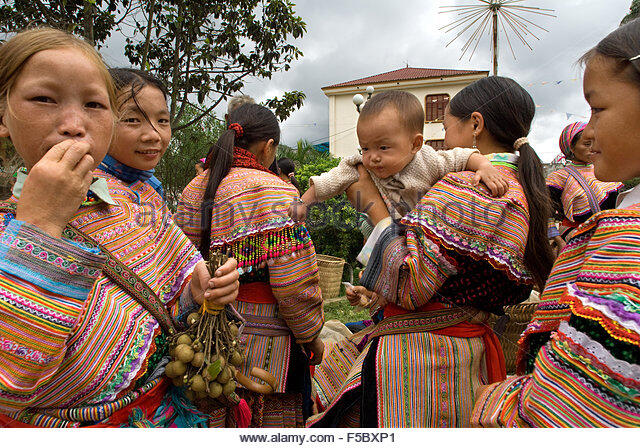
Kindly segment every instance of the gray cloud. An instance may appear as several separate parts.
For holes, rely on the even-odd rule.
[[[443,0],[439,1],[407,0],[392,2],[385,0],[326,0],[322,2],[300,1],[295,9],[307,23],[308,33],[295,43],[304,51],[304,57],[293,64],[291,71],[276,74],[271,80],[253,80],[244,91],[260,100],[287,90],[302,90],[307,96],[304,106],[282,124],[283,142],[292,146],[301,138],[315,142],[328,141],[328,100],[320,89],[324,86],[397,69],[405,66],[486,70],[491,68],[490,44],[486,37],[480,44],[472,60],[467,57],[459,60],[464,39],[459,39],[445,48],[454,35],[438,29],[455,17],[439,13],[439,6],[470,3],[474,0]],[[629,9],[632,0],[527,0],[526,5],[554,9],[557,18],[540,17],[534,21],[550,31],[537,33],[540,40],[532,40],[533,53],[513,37],[511,41],[518,60],[513,59],[506,42],[501,35],[500,60],[500,75],[512,77],[527,89],[539,106],[530,136],[532,143],[543,160],[550,161],[558,153],[557,142],[560,131],[568,122],[566,113],[576,114],[572,121],[589,116],[589,109],[582,96],[582,69],[575,64],[576,60],[610,31],[616,28]],[[115,41],[108,50],[107,61],[116,64],[122,49]]]

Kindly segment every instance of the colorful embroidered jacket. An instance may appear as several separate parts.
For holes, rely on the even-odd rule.
[[[588,195],[578,181],[572,176],[567,168],[563,167],[553,172],[547,177],[546,182],[557,214],[560,219],[566,219],[570,222],[580,224],[593,215]],[[585,165],[568,162],[568,165],[572,167],[582,175],[587,183],[595,201],[599,206],[601,210],[615,208],[618,191],[622,186],[620,182],[601,182],[594,177],[594,168],[592,164]]]
[[[557,259],[537,310],[520,342],[519,366],[521,371],[528,366],[533,374],[521,376],[493,385],[483,394],[474,411],[474,423],[484,426],[588,427],[640,427],[640,204],[627,209],[607,210],[595,215],[581,226]]]
[[[528,231],[528,206],[522,187],[518,182],[516,165],[501,160],[506,157],[495,154],[491,160],[504,175],[509,183],[509,191],[501,198],[492,198],[485,188],[471,186],[473,172],[450,173],[436,184],[433,188],[401,222],[401,226],[393,226],[385,231],[375,249],[362,281],[363,285],[381,295],[387,302],[408,310],[415,310],[433,300],[452,305],[466,305],[503,315],[502,306],[520,302],[527,298],[532,288],[532,279],[523,263]]]
[[[247,320],[245,346],[247,360],[244,369],[248,375],[252,366],[265,368],[279,380],[279,392],[285,391],[289,365],[290,339],[286,334],[290,330],[298,343],[310,342],[318,335],[324,322],[321,293],[318,284],[318,275],[314,246],[304,225],[294,223],[287,214],[288,206],[299,193],[294,187],[268,172],[247,168],[233,167],[218,188],[212,210],[210,249],[232,253],[242,271],[239,297],[234,306]],[[194,179],[185,189],[178,206],[176,221],[196,246],[200,241],[200,208],[208,177],[208,170]]]
[[[143,307],[101,272],[106,259],[95,250],[69,240],[52,238],[36,227],[15,219],[12,213],[2,213],[0,224],[0,412],[27,423],[42,426],[73,426],[100,421],[132,401],[159,382],[152,370],[158,362],[157,345],[163,341],[158,323]],[[151,186],[138,182],[129,186],[104,173],[112,197],[118,205],[96,204],[81,208],[71,223],[99,242],[136,273],[152,288],[174,316],[193,306],[187,287],[193,267],[202,258],[184,234],[175,224],[163,200]]]

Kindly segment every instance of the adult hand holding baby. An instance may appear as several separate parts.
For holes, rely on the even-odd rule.
[[[94,159],[90,154],[91,146],[89,142],[67,139],[53,146],[31,169],[24,183],[17,207],[16,218],[36,226],[53,237],[60,238],[65,227],[75,214],[85,199],[93,178]]]

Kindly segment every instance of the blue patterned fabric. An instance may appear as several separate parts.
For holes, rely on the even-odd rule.
[[[164,192],[160,181],[154,175],[155,170],[141,170],[130,167],[118,161],[109,155],[107,154],[99,166],[101,170],[116,177],[121,180],[130,184],[138,181],[147,183],[159,193],[164,198]]]

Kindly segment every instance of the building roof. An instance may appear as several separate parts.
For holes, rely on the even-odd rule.
[[[488,71],[466,70],[439,69],[407,67],[367,77],[323,87],[323,89],[344,87],[387,82],[420,79],[436,78],[454,76],[478,74],[488,74]]]

